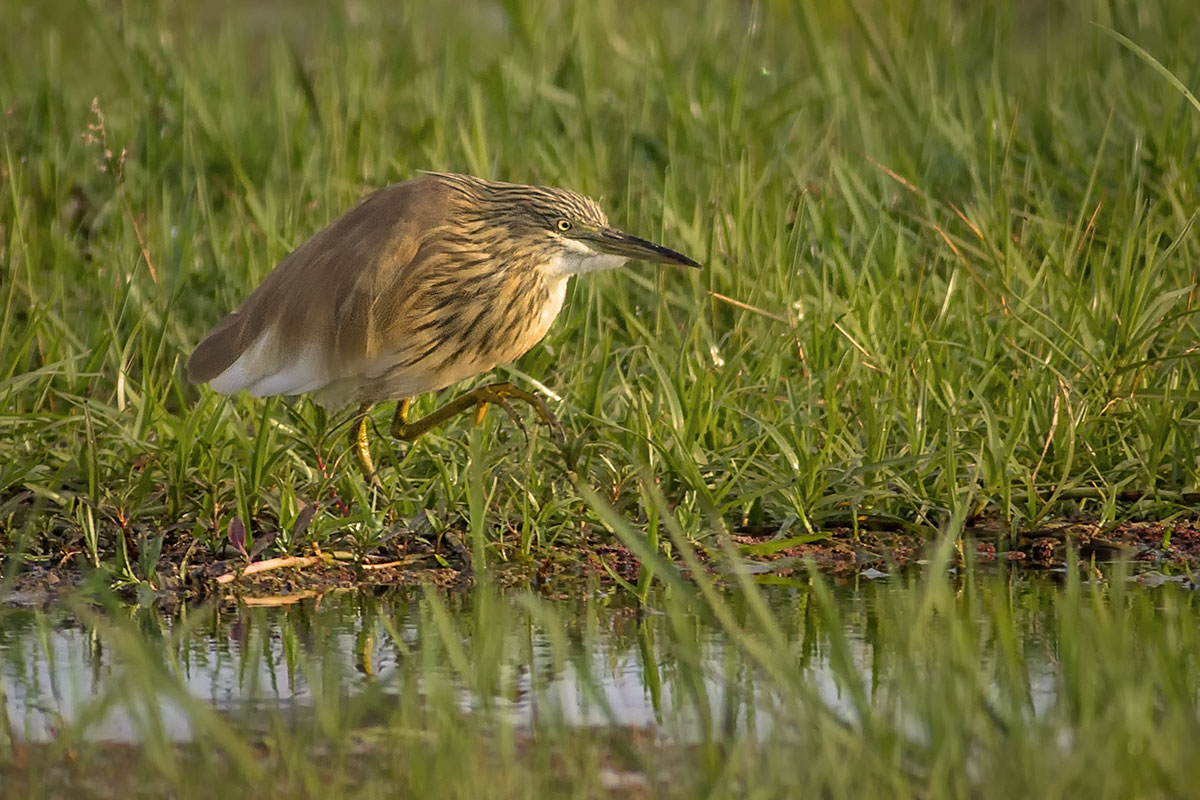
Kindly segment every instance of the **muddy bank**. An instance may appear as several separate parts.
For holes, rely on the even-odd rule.
[[[134,582],[105,568],[95,569],[78,556],[8,566],[3,602],[45,607],[78,590],[115,585],[127,599],[170,605],[189,600],[213,599],[284,604],[338,588],[360,587],[384,590],[428,584],[446,588],[466,588],[474,582],[471,553],[463,543],[464,535],[451,532],[434,539],[398,536],[365,557],[340,550],[311,549],[291,555],[264,553],[250,561],[241,552],[231,557],[215,557],[201,563],[179,543],[165,551],[152,579]],[[1135,563],[1137,571],[1186,576],[1200,563],[1200,525],[1196,521],[1128,522],[1107,528],[1084,521],[1064,519],[1018,533],[997,522],[982,523],[964,531],[962,557],[979,564],[1004,563],[1021,569],[1062,570],[1073,552],[1081,565],[1123,560]],[[821,571],[838,580],[863,574],[875,578],[918,563],[929,556],[934,532],[922,536],[906,523],[863,519],[856,531],[846,526],[799,538],[769,527],[739,529],[730,537],[752,573],[790,578],[804,575],[810,558]],[[581,580],[608,582],[637,580],[640,562],[632,552],[600,528],[585,528],[575,543],[557,545],[536,561],[489,556],[489,578],[501,586],[569,586]],[[698,553],[719,577],[727,560],[715,542],[699,542]]]

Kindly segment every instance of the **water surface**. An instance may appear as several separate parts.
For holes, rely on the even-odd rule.
[[[678,604],[659,594],[642,614],[612,591],[592,587],[564,600],[522,592],[476,595],[338,591],[273,607],[252,607],[227,601],[187,607],[167,616],[146,608],[83,606],[51,612],[6,609],[0,629],[0,678],[10,731],[25,740],[50,740],[66,726],[89,739],[136,742],[151,737],[183,741],[194,737],[196,704],[211,708],[243,730],[310,723],[322,704],[359,702],[362,725],[386,718],[389,706],[449,687],[460,710],[493,712],[530,734],[545,726],[638,729],[665,741],[696,742],[718,731],[760,737],[771,734],[780,691],[747,653],[739,634],[720,624],[704,604]],[[795,674],[816,701],[853,726],[859,717],[845,675],[851,669],[873,704],[885,704],[899,676],[892,636],[904,633],[895,609],[910,606],[917,590],[897,581],[864,579],[833,588],[839,629],[831,632],[829,614],[821,614],[806,583],[765,588],[762,593],[794,656]],[[972,594],[961,610],[979,628],[983,668],[996,661],[989,631],[997,602],[1008,609],[1021,647],[1028,712],[1035,717],[1053,705],[1056,695],[1053,598],[1061,590],[1051,581],[1000,576],[963,590]],[[736,618],[751,623],[754,612],[735,591],[724,596]],[[850,663],[834,663],[833,632]]]

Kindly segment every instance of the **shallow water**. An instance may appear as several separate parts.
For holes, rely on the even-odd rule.
[[[707,608],[678,607],[656,597],[643,615],[610,591],[593,588],[565,600],[517,592],[502,595],[336,592],[275,607],[252,607],[230,602],[185,608],[172,615],[116,605],[44,612],[9,608],[0,619],[0,673],[8,730],[24,740],[45,741],[65,728],[86,739],[136,742],[150,737],[181,741],[194,737],[197,706],[211,707],[241,730],[254,731],[274,724],[307,725],[331,703],[359,703],[360,725],[384,718],[405,692],[423,698],[434,682],[451,688],[460,710],[487,709],[531,733],[548,724],[587,728],[639,729],[662,741],[695,742],[717,731],[763,737],[771,732],[779,697]],[[886,702],[896,663],[888,640],[898,623],[893,610],[911,602],[913,589],[898,582],[863,580],[833,588],[841,642],[873,705]],[[1014,627],[1022,641],[1029,713],[1036,717],[1054,703],[1056,679],[1049,639],[1054,625],[1048,602],[1059,590],[1051,581],[995,577],[972,589],[981,629],[992,624],[982,611],[998,599],[1014,610]],[[762,594],[791,644],[797,669],[817,702],[852,725],[857,720],[855,705],[832,660],[827,619],[815,610],[810,587],[800,584],[764,589]],[[740,618],[750,620],[753,611],[731,593],[730,608]],[[979,653],[985,664],[995,657],[986,646]]]

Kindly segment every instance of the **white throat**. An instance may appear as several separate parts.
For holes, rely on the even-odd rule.
[[[615,269],[623,265],[628,259],[622,256],[599,253],[582,243],[565,238],[564,243],[568,249],[553,258],[544,269],[548,278],[566,278],[572,275],[594,271]]]

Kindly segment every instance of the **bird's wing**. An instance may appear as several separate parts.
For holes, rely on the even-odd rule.
[[[383,344],[378,339],[379,313],[398,313],[395,301],[380,309],[380,297],[403,297],[403,286],[410,282],[423,240],[446,218],[445,198],[433,179],[424,177],[382,188],[312,237],[283,260],[239,307],[218,324],[197,347],[187,364],[191,382],[207,382],[218,392],[233,393],[246,388],[252,395],[299,394],[319,389],[334,381],[345,381],[375,357]]]

